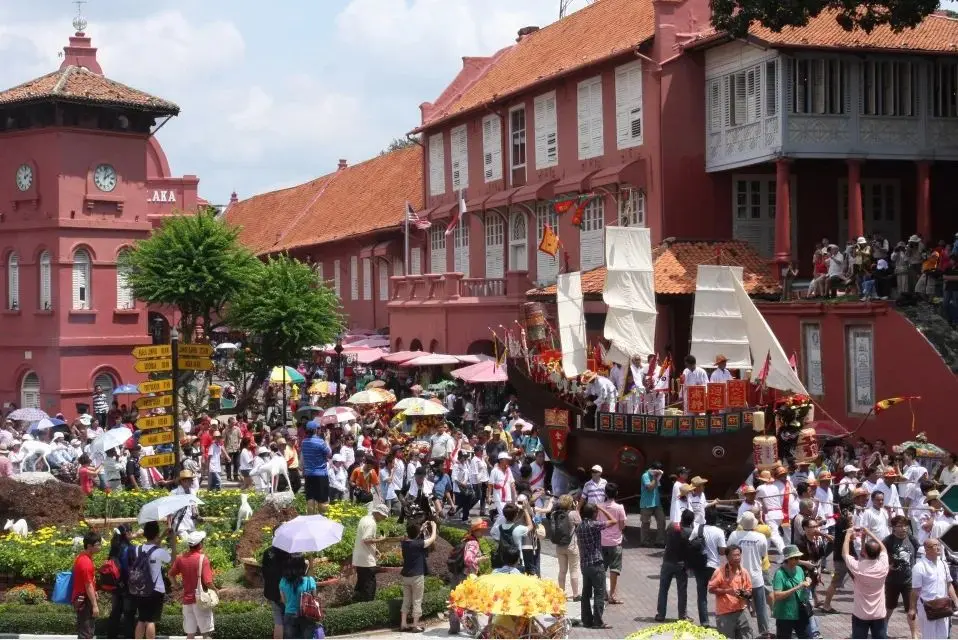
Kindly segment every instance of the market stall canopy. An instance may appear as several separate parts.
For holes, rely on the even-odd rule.
[[[352,395],[345,401],[349,404],[366,405],[388,403],[392,403],[396,402],[396,397],[390,392],[384,389],[376,388],[370,388]]]
[[[431,354],[430,352],[418,351],[400,351],[391,353],[383,357],[384,361],[395,364],[405,362],[418,357]]]
[[[277,366],[270,371],[269,382],[275,384],[302,384],[306,381],[304,376],[294,368],[290,366],[281,367]]]
[[[369,364],[382,359],[386,354],[386,352],[380,349],[365,349],[358,351],[349,351],[348,353],[356,358],[357,363],[362,364]]]
[[[498,365],[493,359],[475,364],[451,371],[450,375],[467,383],[474,384],[507,382],[506,364]]]
[[[388,338],[379,336],[370,336],[370,337],[359,340],[355,342],[351,342],[348,346],[350,349],[358,347],[373,348],[387,348],[390,346],[390,342]]]
[[[458,355],[453,357],[458,359],[460,363],[467,364],[476,364],[481,362],[494,360],[493,356],[482,354],[469,354],[467,355]]]
[[[423,367],[430,366],[453,365],[462,363],[457,357],[444,354],[430,354],[428,355],[421,355],[412,359],[401,363],[401,367]]]

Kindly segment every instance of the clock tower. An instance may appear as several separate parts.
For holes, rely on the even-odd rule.
[[[149,343],[172,318],[133,300],[117,258],[175,211],[194,211],[199,204],[196,175],[173,177],[165,155],[154,133],[180,112],[178,105],[105,77],[81,16],[76,16],[60,69],[0,92],[0,259],[2,298],[0,302],[0,358],[7,365],[0,370],[0,402],[40,408],[52,416],[62,411],[68,419],[78,414],[78,404],[90,405],[92,388],[98,383],[106,391],[122,383],[138,381],[130,352],[133,346]],[[130,398],[116,397],[122,404]]]

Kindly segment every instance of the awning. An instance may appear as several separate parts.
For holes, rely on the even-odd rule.
[[[635,187],[642,187],[646,186],[646,182],[645,159],[640,159],[626,163],[617,165],[600,170],[591,176],[588,181],[588,186],[590,189],[608,184],[617,183],[626,183]]]
[[[588,190],[588,179],[592,176],[599,170],[591,170],[569,175],[559,180],[553,187],[554,193],[559,194],[571,192],[582,192]]]
[[[362,248],[359,253],[359,258],[384,257],[388,255],[389,250],[395,241],[389,240]]]
[[[458,201],[450,204],[445,204],[437,206],[430,214],[430,220],[441,220],[451,216],[453,211],[458,208]]]
[[[511,204],[513,195],[519,188],[509,188],[495,193],[491,195],[484,205],[486,209],[494,208],[504,206]]]
[[[552,198],[554,193],[553,187],[558,182],[557,178],[549,181],[532,184],[529,184],[519,188],[512,197],[512,202],[519,202],[543,200],[548,200]]]
[[[467,200],[466,207],[467,212],[481,211],[485,209],[486,203],[490,196],[487,194],[483,194],[483,195]]]

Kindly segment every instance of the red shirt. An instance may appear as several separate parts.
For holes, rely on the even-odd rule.
[[[86,587],[89,583],[95,586],[95,567],[92,558],[85,553],[81,553],[77,557],[73,566],[73,585],[72,589],[71,600],[75,600],[77,596],[81,594],[86,595]]]
[[[168,575],[171,580],[177,575],[181,575],[183,582],[183,599],[182,604],[195,604],[197,581],[199,573],[199,551],[191,550],[185,554],[177,556],[170,569]],[[213,585],[213,574],[209,558],[203,553],[203,581],[204,587]]]
[[[209,456],[209,448],[213,441],[213,438],[209,430],[205,430],[200,436],[200,441],[204,458]]]
[[[89,495],[93,492],[94,482],[92,470],[85,466],[81,466],[78,471],[79,484],[85,495]]]

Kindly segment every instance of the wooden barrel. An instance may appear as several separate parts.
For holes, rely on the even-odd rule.
[[[807,426],[800,431],[795,449],[795,457],[797,461],[804,462],[810,462],[819,456],[819,446],[815,429]]]
[[[752,439],[753,447],[753,460],[756,467],[760,469],[772,469],[778,466],[779,462],[777,446],[777,438],[774,436],[757,436]]]
[[[548,338],[547,323],[544,303],[536,302],[523,303],[523,312],[525,324],[527,340],[530,347],[543,347],[547,342]]]

